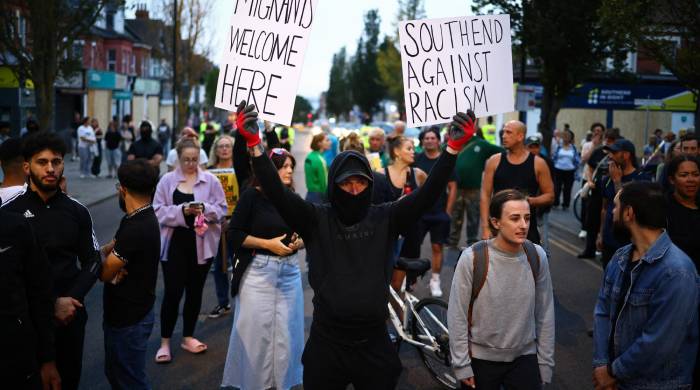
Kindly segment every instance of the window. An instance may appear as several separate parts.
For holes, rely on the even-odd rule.
[[[111,31],[114,30],[114,21],[115,15],[114,11],[110,11],[112,10],[106,12],[106,19],[105,17],[106,25],[106,29]]]
[[[21,43],[21,46],[24,47],[26,46],[27,27],[26,18],[20,14],[19,15],[19,10],[18,13],[18,37]]]
[[[663,37],[667,40],[664,45],[665,47],[665,51],[669,54],[665,57],[668,58],[674,63],[677,55],[677,52],[681,44],[680,37],[676,36]],[[661,64],[659,74],[664,75],[672,75],[672,72]]]
[[[75,41],[72,46],[71,54],[71,58],[82,63],[84,42],[82,41]]]
[[[109,49],[108,51],[107,66],[107,70],[111,71],[116,72],[116,50],[114,49]]]
[[[130,74],[134,74],[136,73],[135,62],[135,54],[131,53],[130,71],[129,72]]]
[[[127,73],[128,71],[128,63],[129,55],[127,51],[122,49],[121,66],[120,73]]]

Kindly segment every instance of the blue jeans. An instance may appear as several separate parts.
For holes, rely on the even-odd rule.
[[[221,244],[220,243],[218,251],[213,264],[213,274],[218,305],[225,306],[229,304],[230,282],[228,271],[224,271],[222,264]],[[231,246],[227,244],[227,251],[226,268],[231,264],[233,254]]]
[[[93,156],[90,151],[89,147],[79,147],[80,167],[80,174],[87,176],[91,175],[91,167]]]
[[[110,384],[113,389],[151,389],[145,370],[147,343],[154,326],[154,313],[153,309],[139,322],[129,326],[118,328],[103,324],[105,353],[105,373]]]

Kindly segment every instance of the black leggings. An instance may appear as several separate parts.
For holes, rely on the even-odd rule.
[[[554,206],[558,206],[560,203],[561,194],[563,191],[563,201],[562,205],[564,208],[568,208],[570,204],[572,187],[575,177],[575,170],[561,170],[554,168],[554,179],[555,193]]]
[[[183,293],[186,292],[183,310],[183,337],[192,337],[194,332],[201,305],[203,289],[211,263],[210,259],[203,265],[198,264],[196,255],[184,251],[171,248],[167,261],[162,262],[162,266],[164,281],[164,295],[161,308],[161,338],[171,338],[178,317],[180,303]]]

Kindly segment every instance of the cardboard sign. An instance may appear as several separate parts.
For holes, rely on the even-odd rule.
[[[510,20],[509,15],[476,16],[406,21],[399,23],[400,48],[407,120],[407,126],[415,127],[446,123],[451,121],[454,114],[472,109],[478,117],[514,111],[514,102]]]
[[[231,216],[236,206],[239,199],[239,189],[236,175],[234,169],[231,168],[227,169],[212,169],[207,170],[218,178],[224,191],[228,208],[227,212],[227,216]]]
[[[280,1],[236,0],[230,23],[220,30],[228,36],[223,57],[220,63],[215,106],[228,111],[234,111],[242,99],[256,106],[260,118],[284,125],[291,125],[292,115],[306,49],[316,9],[317,0],[290,0]]]

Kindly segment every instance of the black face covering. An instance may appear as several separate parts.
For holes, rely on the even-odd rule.
[[[372,192],[370,186],[360,193],[356,195],[351,194],[343,190],[336,185],[333,199],[331,199],[331,204],[334,210],[338,213],[338,217],[343,224],[347,226],[354,225],[363,219],[366,215],[370,205]]]

